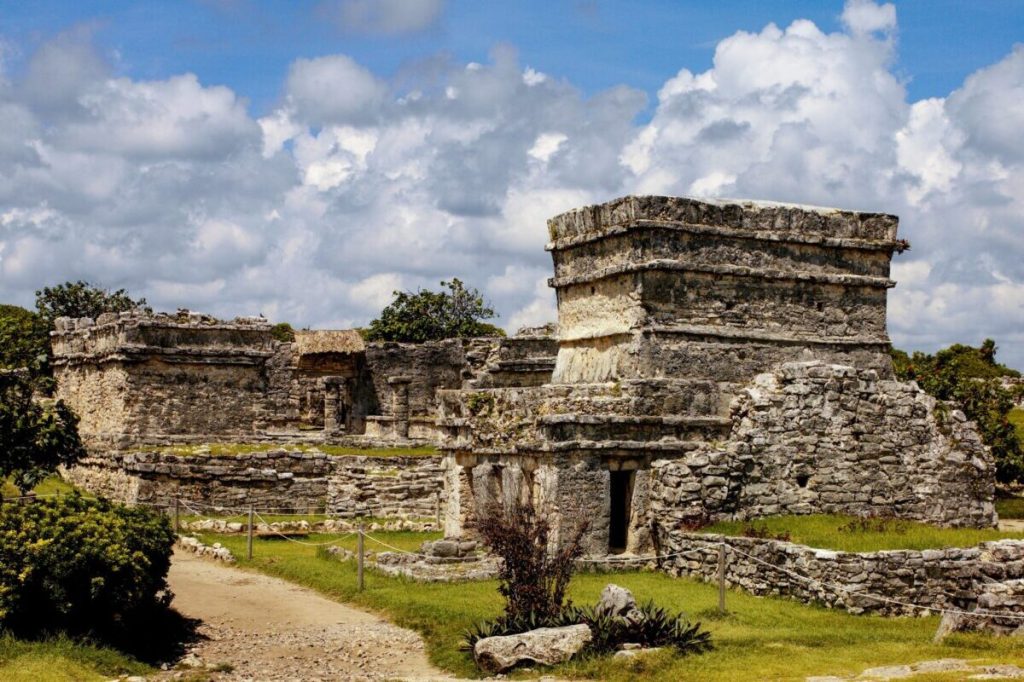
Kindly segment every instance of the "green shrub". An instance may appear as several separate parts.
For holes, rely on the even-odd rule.
[[[569,621],[585,623],[590,627],[593,637],[588,649],[596,653],[611,653],[627,643],[636,643],[646,648],[655,647],[671,647],[681,654],[700,653],[712,648],[710,633],[701,629],[700,623],[690,623],[683,613],[671,613],[649,601],[638,605],[639,613],[628,618],[607,615],[599,612],[593,607],[569,608],[563,617]]]
[[[271,337],[281,342],[293,342],[295,339],[295,332],[292,326],[286,322],[282,322],[273,325],[270,330]]]
[[[174,536],[169,521],[158,512],[142,508],[129,508],[102,500],[89,500],[76,495],[25,504],[4,504],[0,510],[0,628],[21,635],[61,632],[115,637],[168,604],[171,597],[166,582]]]

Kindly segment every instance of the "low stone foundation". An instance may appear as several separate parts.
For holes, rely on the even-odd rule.
[[[259,509],[298,513],[325,512],[340,518],[363,516],[433,518],[442,499],[443,461],[440,456],[399,457],[332,456],[321,453],[283,449],[264,452],[253,452],[235,455],[171,454],[150,451],[112,454],[87,458],[78,465],[63,472],[64,478],[83,489],[128,504],[137,504],[172,509],[176,499],[183,501],[178,510],[184,515],[193,512],[187,504],[192,503],[195,511],[206,512],[208,506],[242,509],[252,505]]]
[[[433,518],[443,506],[443,486],[444,466],[443,457],[370,457],[334,457],[327,490],[327,513],[342,518],[350,518],[359,516]]]
[[[710,534],[672,533],[663,540],[659,555],[678,555],[658,561],[661,569],[675,576],[688,576],[710,581],[717,580],[719,545],[727,544],[725,582],[753,594],[787,596],[806,603],[814,603],[855,613],[874,612],[885,615],[920,615],[930,609],[973,610],[979,606],[979,597],[990,583],[1024,578],[1024,541],[1008,540],[982,543],[976,547],[918,551],[906,550],[854,553],[818,549],[777,540],[734,537]],[[883,596],[887,601],[873,598],[867,594]]]

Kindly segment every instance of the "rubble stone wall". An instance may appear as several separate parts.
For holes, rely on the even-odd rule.
[[[353,456],[334,458],[327,491],[327,512],[342,518],[365,516],[390,517],[396,516],[434,518],[440,504],[443,510],[443,481],[445,467],[441,456],[418,457],[375,457]]]
[[[666,531],[660,538],[660,554],[683,554],[658,561],[659,567],[674,576],[696,577],[708,581],[717,580],[719,543],[727,544],[726,583],[756,595],[788,596],[806,603],[815,603],[856,613],[872,612],[888,615],[919,615],[923,610],[868,597],[867,592],[890,600],[931,608],[972,610],[978,605],[978,597],[991,582],[1024,578],[1024,541],[1008,540],[983,543],[975,547],[917,551],[907,550],[854,553],[825,550],[774,540]]]
[[[175,498],[231,508],[253,506],[301,512],[323,509],[327,498],[328,478],[332,470],[331,458],[321,453],[278,451],[249,453],[233,456],[217,456],[197,454],[181,455],[141,451],[89,457],[63,473],[70,482],[87,490],[124,503],[173,508]],[[183,505],[181,514],[190,513]]]
[[[753,518],[780,514],[838,513],[893,516],[945,525],[985,527],[995,524],[993,466],[992,457],[962,413],[937,402],[913,384],[879,379],[874,371],[812,363],[793,363],[757,378],[732,404],[733,429],[726,444],[689,453],[679,459],[658,459],[652,462],[651,509],[656,517],[684,522],[703,517]]]

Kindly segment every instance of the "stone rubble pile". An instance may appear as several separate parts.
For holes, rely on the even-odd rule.
[[[194,553],[198,556],[205,557],[231,564],[236,562],[236,559],[230,551],[219,543],[215,543],[212,545],[207,545],[201,542],[198,538],[190,536],[179,536],[177,543],[178,548],[188,552]]]

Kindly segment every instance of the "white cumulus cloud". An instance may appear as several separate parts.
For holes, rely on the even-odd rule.
[[[996,338],[1003,359],[1024,367],[1024,70],[1024,48],[1018,47],[943,97],[911,102],[895,69],[898,24],[892,5],[852,0],[842,9],[843,30],[829,33],[807,20],[735,33],[718,43],[711,67],[699,74],[683,68],[659,88],[649,120],[637,123],[648,97],[627,83],[586,97],[568,81],[524,68],[511,46],[498,46],[484,63],[462,64],[440,59],[420,80],[406,75],[399,86],[341,53],[295,60],[282,84],[280,105],[256,120],[241,94],[186,73],[149,81],[119,73],[93,49],[87,30],[64,33],[27,51],[25,68],[0,78],[0,299],[30,305],[34,288],[78,277],[145,296],[158,308],[192,307],[227,316],[260,312],[301,327],[366,324],[398,288],[433,287],[453,275],[482,290],[508,329],[555,318],[545,220],[560,211],[634,192],[748,197],[896,213],[913,249],[896,258],[893,274],[899,284],[890,296],[890,331],[897,345],[933,349],[943,344]],[[365,32],[394,33],[421,30],[437,22],[442,3],[333,2],[330,8]]]

